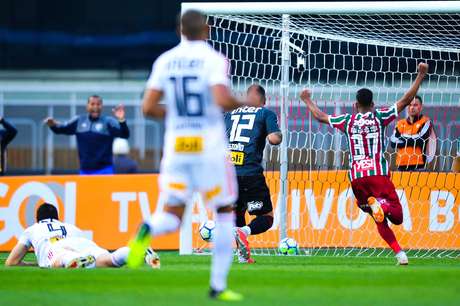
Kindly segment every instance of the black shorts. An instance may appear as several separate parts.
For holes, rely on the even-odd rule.
[[[239,176],[237,177],[239,189],[239,196],[237,200],[235,210],[238,212],[243,212],[247,211],[251,215],[262,215],[271,212],[273,209],[269,190],[263,175],[258,175],[254,176]]]

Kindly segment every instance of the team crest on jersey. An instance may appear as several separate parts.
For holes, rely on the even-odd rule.
[[[375,168],[375,164],[373,159],[368,158],[364,158],[364,159],[357,161],[356,162],[356,170],[359,172],[367,171],[376,169]]]
[[[95,126],[96,131],[100,131],[99,132],[103,129],[103,124],[101,123],[97,123]]]

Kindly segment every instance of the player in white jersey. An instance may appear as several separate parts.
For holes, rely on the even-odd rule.
[[[43,268],[59,268],[63,267],[70,268],[116,267],[122,266],[126,263],[126,259],[129,251],[129,247],[122,247],[112,253],[100,247],[92,241],[85,238],[82,231],[72,224],[64,223],[59,221],[57,209],[52,204],[44,203],[37,208],[36,218],[37,222],[25,230],[18,240],[18,242],[9,255],[5,263],[8,266],[22,266],[37,265]],[[159,260],[153,251],[150,249],[146,258],[153,267],[159,267]],[[23,261],[26,254],[32,246],[37,260],[37,264]]]
[[[242,103],[233,97],[229,88],[230,82],[228,75],[228,62],[223,56],[206,43],[208,28],[205,17],[198,11],[189,10],[181,16],[180,25],[183,38],[179,45],[161,55],[155,62],[144,94],[143,111],[146,116],[161,118],[166,116],[166,129],[164,149],[164,157],[161,164],[160,181],[162,195],[167,199],[164,212],[155,213],[150,220],[140,226],[137,236],[131,243],[131,252],[128,259],[128,266],[135,267],[141,264],[143,251],[150,243],[151,238],[175,231],[179,228],[185,207],[194,192],[200,192],[208,204],[216,210],[216,224],[211,271],[210,290],[210,298],[222,300],[242,300],[241,295],[227,289],[227,277],[233,257],[232,247],[234,218],[232,207],[237,197],[237,186],[234,167],[228,159],[227,144],[223,116],[223,112],[242,106]],[[164,106],[159,104],[161,98],[165,102]]]

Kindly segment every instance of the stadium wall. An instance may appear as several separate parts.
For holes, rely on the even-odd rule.
[[[157,185],[158,175],[154,174],[143,175],[85,176],[58,176],[4,177],[0,183],[0,251],[7,251],[11,250],[24,228],[34,223],[35,207],[43,201],[58,204],[61,219],[66,222],[75,224],[84,230],[85,234],[104,248],[113,249],[125,245],[135,232],[140,220],[147,218],[157,209],[162,209],[162,201],[157,205],[159,194]],[[372,239],[377,235],[371,218],[357,209],[353,202],[352,195],[346,171],[335,171],[289,172],[288,235],[296,239],[304,247],[385,247],[379,239]],[[405,248],[430,249],[460,249],[460,174],[429,172],[394,172],[392,178],[401,200],[405,216],[403,225],[396,227],[396,234]],[[278,239],[278,217],[272,230],[262,235],[253,246],[267,248],[276,247]],[[201,222],[212,215],[206,209],[200,197],[195,196],[193,212],[194,232]],[[156,239],[152,246],[156,249],[179,249],[178,233]],[[279,172],[267,172],[266,176],[276,208],[279,182]]]

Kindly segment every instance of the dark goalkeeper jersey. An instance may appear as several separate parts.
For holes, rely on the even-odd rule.
[[[236,170],[238,176],[247,176],[258,175],[263,173],[262,161],[266,138],[269,134],[280,131],[277,120],[276,114],[272,111],[263,107],[251,107],[245,106],[234,110],[225,114],[225,121],[228,140],[229,138],[229,149],[231,152],[232,162],[234,163]]]

